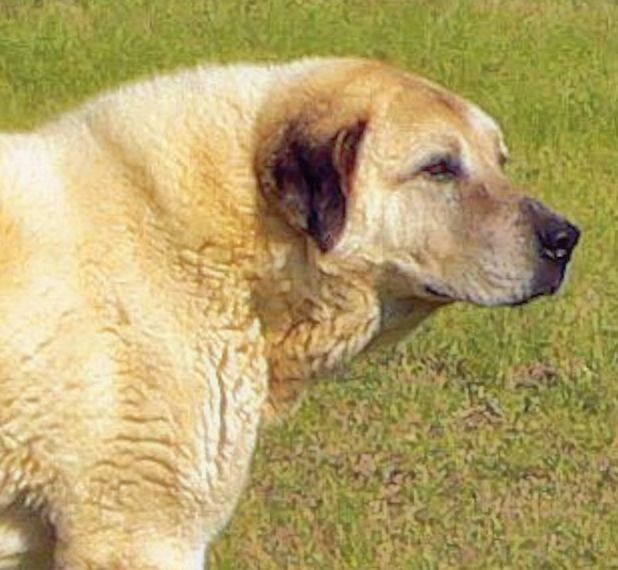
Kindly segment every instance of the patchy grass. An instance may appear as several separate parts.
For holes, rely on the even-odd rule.
[[[585,232],[565,293],[518,309],[503,310],[451,307],[428,323],[402,347],[361,360],[343,378],[320,385],[295,417],[282,427],[265,430],[256,455],[251,483],[232,523],[211,553],[212,569],[257,569],[618,568],[618,159],[618,4],[610,0],[505,0],[331,1],[258,0],[203,2],[174,0],[2,0],[0,7],[0,126],[5,129],[25,128],[63,110],[95,92],[128,79],[201,61],[278,60],[311,54],[355,54],[386,59],[429,76],[483,105],[503,123],[512,149],[511,176],[578,222]]]

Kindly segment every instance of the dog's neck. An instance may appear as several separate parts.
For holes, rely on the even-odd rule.
[[[289,239],[279,246],[269,245],[270,270],[252,281],[256,308],[264,328],[270,369],[270,390],[266,418],[278,417],[294,409],[310,383],[349,361],[370,345],[385,345],[399,341],[434,310],[435,306],[419,300],[398,300],[380,295],[369,273],[346,267],[329,267],[326,271],[314,259],[322,254],[303,238]]]

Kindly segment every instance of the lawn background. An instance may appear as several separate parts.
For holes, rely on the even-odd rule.
[[[518,309],[484,310],[472,307],[451,307],[422,327],[404,346],[365,357],[335,381],[320,384],[295,417],[282,426],[263,430],[250,481],[233,521],[211,552],[211,568],[218,570],[261,569],[618,568],[618,5],[617,1],[521,0],[316,1],[262,0],[196,2],[177,0],[0,0],[0,129],[12,130],[30,127],[72,106],[100,90],[139,77],[203,61],[282,60],[312,54],[352,54],[380,58],[427,75],[475,101],[501,120],[513,154],[508,170],[515,180],[578,222],[584,233],[565,292]]]

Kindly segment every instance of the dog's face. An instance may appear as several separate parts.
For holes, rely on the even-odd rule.
[[[402,298],[416,297],[441,302],[464,300],[484,305],[515,304],[558,290],[580,233],[574,226],[513,186],[502,171],[508,154],[498,125],[479,108],[427,82],[403,74],[385,73],[382,85],[379,80],[348,83],[320,109],[320,97],[314,97],[313,111],[290,122],[276,144],[268,166],[271,176],[262,178],[267,193],[274,195],[277,206],[291,225],[310,235],[322,253],[321,263],[332,266],[339,264],[365,271],[387,295]]]

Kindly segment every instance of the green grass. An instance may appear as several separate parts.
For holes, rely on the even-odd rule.
[[[429,76],[481,104],[503,123],[512,151],[512,177],[577,222],[585,232],[564,294],[517,309],[483,310],[471,307],[451,307],[425,325],[405,346],[358,361],[344,377],[319,385],[294,419],[263,432],[250,483],[231,525],[211,552],[212,567],[218,570],[257,569],[618,568],[618,4],[611,0],[478,0],[361,1],[319,0],[172,1],[2,0],[0,7],[0,128],[27,128],[98,91],[125,80],[202,61],[279,60],[311,54],[354,54],[385,59]]]

